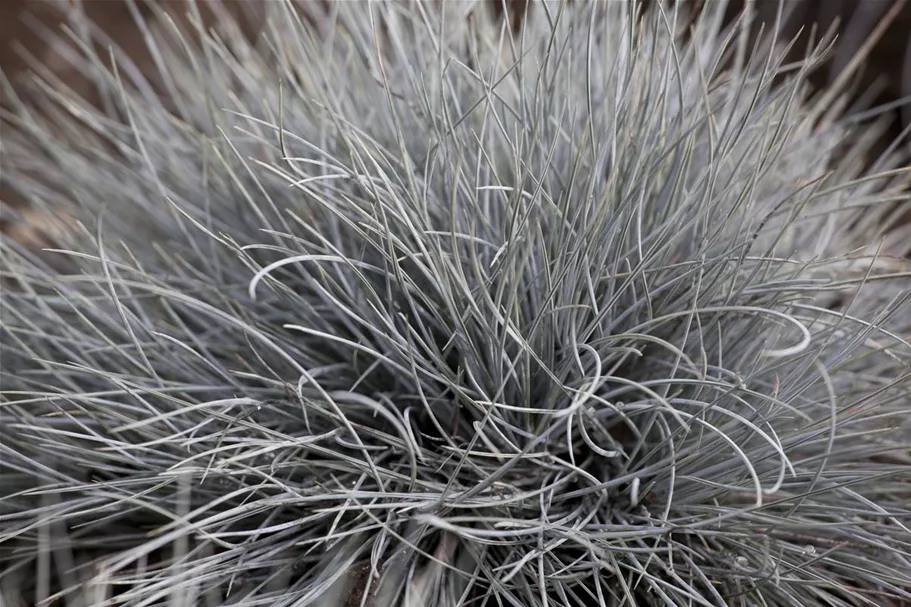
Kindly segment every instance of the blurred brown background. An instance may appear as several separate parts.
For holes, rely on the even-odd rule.
[[[60,14],[48,0],[0,0],[0,67],[7,76],[13,78],[22,73],[27,64],[16,50],[18,44],[41,62],[57,72],[68,81],[75,81],[78,76],[49,51],[49,46],[40,32],[35,29],[35,25],[56,29],[61,23]],[[118,43],[126,47],[132,46],[135,52],[140,50],[142,43],[127,6],[122,0],[88,0],[84,5],[88,14]]]
[[[28,66],[20,52],[22,48],[45,67],[49,68],[68,85],[81,93],[86,92],[88,87],[79,74],[60,57],[47,42],[49,36],[62,34],[63,14],[60,8],[75,0],[0,0],[0,66],[7,77],[16,80]],[[91,21],[142,69],[150,67],[151,62],[141,34],[128,4],[123,0],[81,0],[81,4]],[[270,0],[220,0],[219,4],[227,7],[232,12],[255,16],[257,5]],[[188,0],[158,0],[158,5],[165,8],[178,22],[186,20]],[[145,19],[152,20],[154,15],[147,0],[136,0],[133,5]],[[197,1],[203,19],[212,19],[212,14],[205,8],[214,4],[205,0]],[[249,19],[251,35],[256,26],[255,19]],[[322,0],[304,0],[309,2]]]
[[[21,18],[27,9],[32,12],[39,13],[46,12],[39,0],[0,0],[0,46],[0,64],[4,71],[14,70],[22,67],[22,63],[17,55],[13,52],[12,45],[14,39],[18,39],[31,48],[41,46],[40,41],[36,35],[24,30]]]

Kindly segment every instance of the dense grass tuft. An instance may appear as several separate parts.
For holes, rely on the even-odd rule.
[[[60,218],[55,251],[36,253],[6,239],[2,245],[2,388],[0,404],[0,601],[5,605],[106,605],[539,606],[895,606],[911,599],[911,267],[889,253],[889,226],[905,176],[887,156],[866,174],[866,146],[877,137],[836,119],[831,98],[807,99],[806,65],[781,66],[782,43],[747,48],[738,26],[721,26],[724,2],[709,3],[693,22],[666,5],[638,17],[633,2],[541,4],[516,39],[472,3],[337,3],[311,23],[280,2],[267,3],[268,33],[251,46],[230,25],[200,38],[163,27],[148,34],[162,70],[148,81],[85,45],[76,60],[97,83],[103,103],[91,108],[49,82],[41,114],[21,109],[4,140],[5,178],[38,208]]]

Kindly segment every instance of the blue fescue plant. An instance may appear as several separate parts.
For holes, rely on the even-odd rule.
[[[878,135],[838,118],[838,91],[809,98],[805,78],[824,46],[798,66],[781,63],[788,43],[769,35],[750,47],[744,19],[725,26],[723,1],[686,16],[686,4],[618,2],[540,3],[516,37],[475,3],[330,3],[318,18],[306,18],[287,2],[267,3],[264,34],[247,42],[227,15],[215,30],[183,31],[163,18],[143,29],[158,70],[143,77],[119,53],[88,44],[93,29],[72,14],[71,58],[99,89],[101,104],[89,106],[46,77],[39,110],[19,109],[4,132],[4,178],[55,225],[52,250],[34,251],[8,238],[2,243],[2,400],[0,404],[0,595],[3,605],[431,607],[476,606],[899,606],[911,600],[911,270],[888,252],[903,233],[890,225],[907,178],[894,157],[886,154],[868,171],[867,145]]]

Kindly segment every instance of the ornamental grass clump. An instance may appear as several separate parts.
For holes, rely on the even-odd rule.
[[[146,76],[87,42],[93,31],[73,15],[72,58],[99,89],[101,104],[90,106],[47,79],[37,111],[20,107],[4,132],[4,177],[49,221],[54,245],[40,252],[6,237],[2,244],[2,386],[0,406],[0,599],[3,605],[536,606],[899,606],[911,601],[911,311],[908,262],[888,255],[903,234],[893,219],[907,178],[896,157],[882,156],[868,173],[867,147],[878,135],[838,118],[837,93],[810,98],[805,76],[825,47],[797,66],[781,63],[788,42],[768,36],[748,48],[741,20],[725,26],[721,1],[684,16],[685,5],[617,3],[538,4],[517,35],[471,3],[333,3],[307,19],[289,3],[267,3],[264,34],[249,42],[227,16],[214,30],[144,26],[158,71]]]

